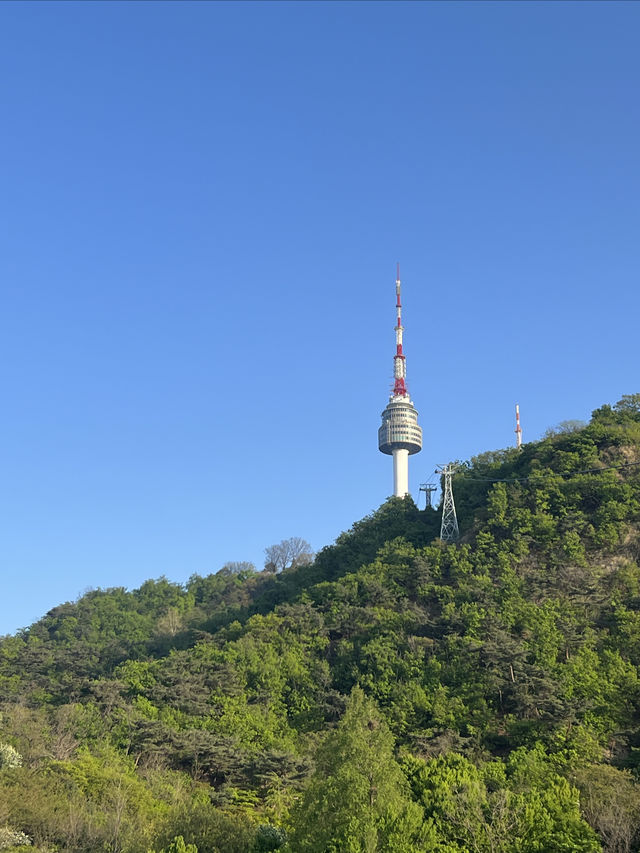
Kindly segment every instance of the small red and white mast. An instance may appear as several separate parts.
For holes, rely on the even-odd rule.
[[[516,404],[516,427],[515,431],[516,435],[516,444],[517,448],[520,448],[522,444],[522,431],[520,423],[520,417],[519,406],[520,405]]]

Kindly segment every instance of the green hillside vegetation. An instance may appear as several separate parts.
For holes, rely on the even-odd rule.
[[[162,578],[135,589],[94,590],[53,610],[27,630],[0,639],[0,850],[136,853],[374,853],[472,853],[639,850],[640,837],[640,394],[596,410],[587,426],[562,429],[539,442],[484,455],[461,464],[453,482],[462,538],[453,546],[439,542],[439,512],[417,509],[411,499],[391,499],[304,565],[275,574],[248,569],[193,577],[183,586]]]

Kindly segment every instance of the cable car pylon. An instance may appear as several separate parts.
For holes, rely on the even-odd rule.
[[[435,473],[442,475],[444,480],[443,489],[443,504],[440,537],[441,541],[449,543],[456,542],[459,538],[459,531],[453,495],[452,482],[452,477],[455,471],[455,467],[451,463],[439,466]]]

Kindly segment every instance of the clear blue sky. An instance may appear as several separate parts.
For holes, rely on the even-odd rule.
[[[384,501],[392,489],[391,460],[377,451],[377,430],[392,378],[395,263],[401,262],[409,387],[424,431],[424,450],[410,461],[413,494],[440,463],[513,443],[513,404],[520,402],[525,441],[564,419],[586,419],[594,407],[640,390],[638,360],[640,3],[367,3],[109,3],[0,3],[1,322],[0,633],[12,632],[89,587],[135,586],[162,573],[176,581],[217,570],[228,560],[251,560],[261,567],[264,547],[289,536],[302,536],[318,549]]]

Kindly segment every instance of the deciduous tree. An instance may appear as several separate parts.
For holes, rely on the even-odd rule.
[[[274,573],[280,572],[286,569],[293,568],[310,563],[313,558],[313,554],[310,544],[305,540],[299,537],[292,537],[270,546],[265,549],[265,570]]]

